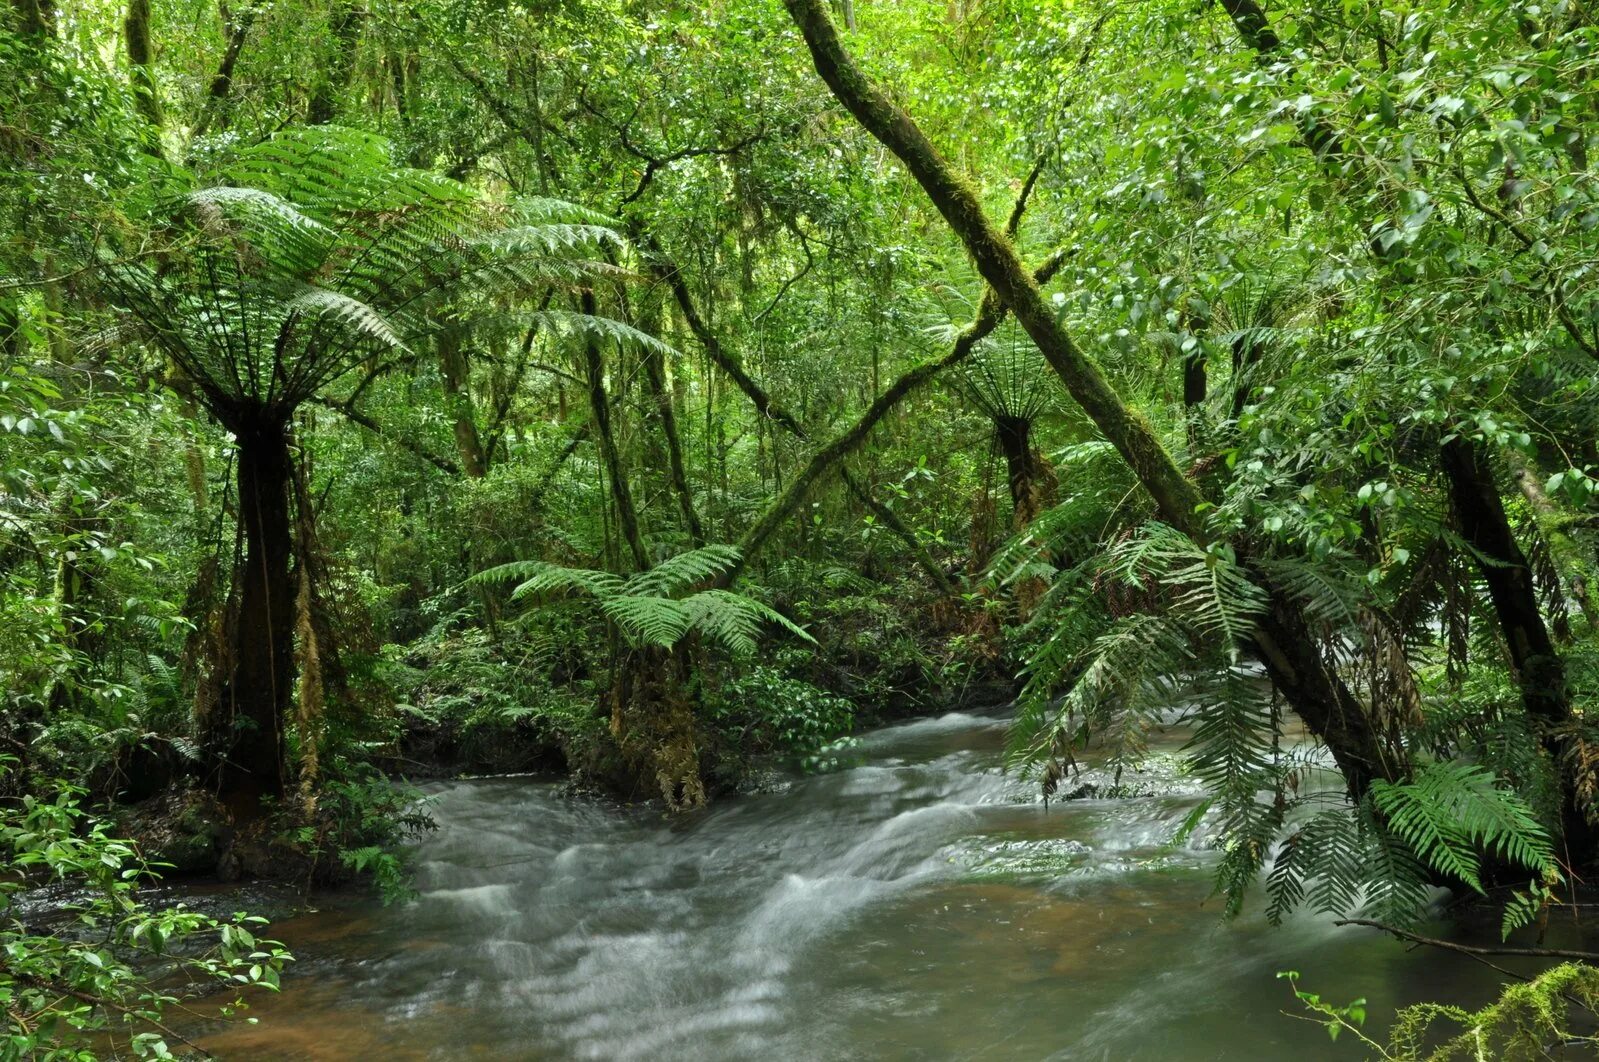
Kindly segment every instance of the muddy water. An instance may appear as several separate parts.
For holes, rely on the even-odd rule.
[[[788,781],[772,793],[727,800],[681,821],[564,798],[555,784],[514,779],[449,783],[434,790],[439,830],[420,846],[416,901],[387,909],[356,903],[283,922],[276,929],[301,958],[281,995],[256,1006],[261,1025],[216,1029],[203,1042],[225,1059],[1327,1059],[1361,1057],[1314,1026],[1284,1015],[1294,1007],[1276,971],[1294,968],[1329,999],[1368,998],[1374,1015],[1415,999],[1487,1000],[1498,979],[1478,965],[1435,953],[1408,952],[1380,936],[1308,917],[1274,931],[1255,913],[1225,925],[1208,896],[1215,857],[1203,829],[1181,846],[1170,843],[1201,795],[1167,760],[1134,782],[1151,796],[1041,804],[1029,785],[1001,773],[1005,721],[997,716],[960,714],[883,729],[865,737],[852,767]]]

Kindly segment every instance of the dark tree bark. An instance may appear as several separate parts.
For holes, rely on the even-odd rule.
[[[1054,475],[1033,445],[1031,438],[1032,421],[1022,417],[1001,417],[995,421],[997,443],[1006,462],[1008,485],[1013,504],[1013,528],[1018,531],[1026,528],[1046,505],[1053,490]]]
[[[236,17],[224,1],[220,7],[226,38],[226,44],[216,72],[209,85],[203,110],[193,132],[193,139],[199,139],[214,128],[226,129],[228,122],[228,111],[236,65],[256,16],[256,7],[248,7]]]
[[[1129,465],[1168,523],[1201,542],[1207,536],[1200,513],[1203,495],[1178,467],[1147,421],[1128,407],[1057,319],[1007,238],[990,222],[974,190],[955,174],[911,118],[863,74],[845,52],[822,0],[786,0],[787,7],[805,38],[820,76],[864,128],[894,153],[919,183],[972,257],[979,272],[1028,333],[1075,400]],[[1343,771],[1351,796],[1359,799],[1372,777],[1391,777],[1395,769],[1359,703],[1321,658],[1301,609],[1283,594],[1272,592],[1270,619],[1259,626],[1255,642],[1275,683],[1308,726],[1327,746]]]
[[[1183,398],[1185,409],[1192,412],[1205,403],[1208,392],[1207,363],[1204,351],[1201,347],[1183,356]]]
[[[1521,687],[1523,702],[1530,715],[1551,725],[1566,722],[1570,713],[1564,668],[1539,609],[1530,566],[1513,533],[1483,447],[1458,436],[1443,446],[1442,461],[1448,480],[1451,499],[1463,538],[1479,556],[1479,568],[1500,621]]]
[[[1246,335],[1234,340],[1232,347],[1232,375],[1230,383],[1232,393],[1230,412],[1231,419],[1235,421],[1241,416],[1255,390],[1253,382],[1254,372],[1265,353],[1264,344]]]
[[[132,71],[132,87],[136,107],[147,126],[143,140],[145,150],[158,158],[162,156],[161,135],[164,119],[153,66],[150,23],[151,13],[150,0],[128,0],[123,26],[126,52]]]
[[[239,575],[239,603],[231,646],[230,674],[213,715],[212,733],[222,759],[219,795],[237,814],[247,818],[261,812],[261,797],[282,795],[287,775],[282,727],[293,702],[295,592],[291,576],[293,521],[291,502],[293,464],[285,422],[279,415],[249,410],[230,425],[237,439],[238,520],[243,530],[244,562]]]
[[[666,445],[671,486],[678,503],[692,545],[697,548],[705,543],[703,527],[695,508],[687,477],[680,435],[672,395],[666,384],[664,360],[659,350],[651,348],[644,351],[642,355],[646,381],[654,407],[654,412]]]
[[[31,37],[54,36],[54,7],[50,0],[13,0],[12,6],[14,23],[21,35]]]
[[[1442,460],[1454,511],[1463,538],[1474,551],[1509,653],[1524,709],[1541,733],[1542,741],[1563,779],[1562,822],[1568,845],[1584,856],[1592,855],[1593,835],[1568,774],[1574,722],[1564,666],[1539,606],[1531,568],[1510,524],[1484,447],[1458,435],[1442,446]]]

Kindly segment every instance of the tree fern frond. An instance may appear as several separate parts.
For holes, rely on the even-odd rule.
[[[409,350],[404,340],[388,319],[379,310],[356,298],[325,288],[307,286],[285,301],[284,306],[289,312],[304,314],[312,318],[333,322],[349,334],[347,342],[368,341],[381,349],[403,352]]]
[[[596,570],[565,567],[542,561],[531,560],[511,562],[486,569],[468,578],[468,585],[499,585],[518,580],[522,580],[513,592],[513,600],[533,595],[579,590],[597,598],[603,598],[621,592],[624,580],[614,574]]]
[[[693,616],[681,602],[664,597],[627,594],[617,594],[600,598],[601,609],[637,644],[669,648],[688,632]]]
[[[547,310],[527,315],[527,320],[555,335],[568,338],[614,343],[625,348],[646,350],[664,355],[677,355],[675,349],[657,338],[617,320],[579,313],[553,310]]]
[[[625,592],[634,594],[677,595],[738,565],[741,555],[736,545],[711,544],[667,558],[652,568],[634,575],[626,583]]]
[[[486,233],[471,242],[475,249],[495,255],[541,256],[553,256],[561,252],[608,243],[620,243],[620,233],[601,225],[551,222],[539,224],[526,224]]]
[[[1384,816],[1389,829],[1405,842],[1422,862],[1481,891],[1479,851],[1488,851],[1516,865],[1541,873],[1554,871],[1553,847],[1547,832],[1520,795],[1499,786],[1494,774],[1482,766],[1459,763],[1433,763],[1422,768],[1406,783],[1374,782],[1371,792],[1372,803]]]
[[[1011,761],[1025,771],[1035,769],[1051,757],[1059,741],[1066,740],[1086,723],[1107,721],[1114,710],[1151,726],[1156,712],[1171,703],[1171,677],[1181,673],[1194,656],[1187,632],[1167,616],[1141,613],[1119,619],[1111,629],[1096,639],[1076,664],[1082,668],[1058,707],[1047,707],[1054,684],[1073,663],[1052,657],[1047,671],[1037,656],[1029,663],[1027,684],[1020,699],[1022,708],[1012,726]],[[1124,736],[1137,734],[1137,726],[1121,729]]]

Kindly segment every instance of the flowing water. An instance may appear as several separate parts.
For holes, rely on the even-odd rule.
[[[1473,963],[1434,951],[1408,951],[1380,935],[1305,917],[1273,930],[1255,913],[1223,925],[1217,901],[1207,901],[1215,859],[1203,829],[1180,845],[1170,843],[1202,797],[1169,758],[1130,783],[1149,796],[1039,803],[1034,787],[1001,772],[1005,720],[998,715],[954,714],[867,734],[849,767],[784,783],[679,819],[567,797],[556,782],[505,778],[434,786],[437,830],[419,847],[416,901],[387,908],[356,902],[281,922],[275,929],[300,958],[282,993],[254,1007],[261,1024],[212,1030],[203,1043],[225,1059],[1302,1059],[1362,1057],[1351,1045],[1283,1012],[1296,1009],[1278,970],[1299,969],[1307,986],[1340,1003],[1364,995],[1375,1018],[1397,1004],[1444,997],[1475,1004],[1490,998],[1500,978]]]

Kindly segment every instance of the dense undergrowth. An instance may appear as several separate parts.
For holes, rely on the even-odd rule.
[[[1599,558],[1599,177],[1599,28],[1581,3],[1153,4],[1091,11],[1067,4],[723,4],[715,16],[654,4],[219,4],[205,19],[165,2],[9,2],[0,22],[0,540],[0,817],[9,847],[0,877],[11,1053],[73,1052],[110,1022],[136,1051],[158,1052],[167,974],[268,984],[285,957],[238,923],[140,905],[148,870],[331,886],[357,879],[403,899],[405,839],[429,822],[410,780],[479,772],[560,772],[578,787],[684,814],[763,783],[767,769],[832,770],[862,725],[1017,698],[1010,763],[1049,796],[1072,794],[1081,755],[1136,768],[1157,727],[1190,727],[1183,768],[1206,787],[1226,911],[1263,889],[1274,921],[1307,909],[1413,927],[1444,887],[1489,911],[1505,935],[1539,932],[1599,860],[1599,615],[1591,596]],[[1490,1012],[1425,1011],[1551,1048],[1571,1038],[1554,998],[1592,1003],[1587,971],[1559,969]],[[29,896],[76,881],[72,932],[36,924]]]

